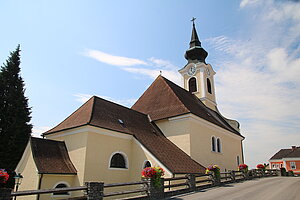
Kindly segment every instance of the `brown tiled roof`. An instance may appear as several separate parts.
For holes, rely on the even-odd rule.
[[[300,157],[300,147],[296,147],[295,149],[282,149],[279,151],[274,155],[269,159],[271,160],[279,159],[288,158],[295,158]]]
[[[38,170],[38,173],[43,174],[76,174],[77,172],[69,157],[68,152],[66,146],[64,142],[45,139],[31,137],[30,141],[32,150],[33,157]]]
[[[138,100],[132,107],[133,109],[146,114],[149,114],[152,120],[158,120],[168,118],[185,114],[192,113],[199,117],[208,121],[216,125],[232,132],[236,134],[241,136],[239,132],[234,129],[226,122],[222,116],[216,112],[210,109],[203,104],[200,99],[186,90],[180,87],[162,76],[158,76],[157,78]]]
[[[125,133],[132,135],[163,164],[173,173],[195,173],[204,172],[205,168],[190,157],[164,136],[163,134],[155,124],[150,122],[147,115],[139,112],[94,96],[64,121],[57,126],[45,133],[45,135],[60,131],[85,125],[89,125]]]

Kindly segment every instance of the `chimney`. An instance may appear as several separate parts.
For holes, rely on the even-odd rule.
[[[296,146],[292,146],[292,149],[293,151],[296,150]]]

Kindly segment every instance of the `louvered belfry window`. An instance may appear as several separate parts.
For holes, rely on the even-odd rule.
[[[113,155],[111,159],[110,166],[112,168],[127,168],[126,166],[126,162],[124,156],[122,154],[118,153],[117,153]]]
[[[207,87],[208,93],[212,94],[212,89],[210,80],[207,78]]]
[[[196,92],[197,90],[196,79],[197,78],[193,77],[189,79],[189,92]]]

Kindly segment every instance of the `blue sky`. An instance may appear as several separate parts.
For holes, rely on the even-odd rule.
[[[218,108],[227,117],[237,119],[241,124],[241,132],[245,136],[244,147],[246,163],[253,167],[258,163],[265,162],[277,151],[282,148],[288,148],[292,145],[299,146],[300,136],[300,90],[300,5],[299,1],[261,0],[222,1],[214,0],[190,1],[177,0],[155,1],[91,1],[55,1],[31,1],[3,0],[1,4],[0,21],[1,25],[0,40],[0,62],[4,63],[10,52],[16,48],[17,44],[21,45],[22,76],[26,85],[26,95],[32,108],[33,133],[37,135],[59,123],[74,111],[93,94],[130,107],[133,103],[150,85],[162,69],[162,74],[179,85],[182,79],[177,71],[187,63],[183,56],[188,47],[191,34],[191,17],[197,17],[196,26],[202,45],[209,54],[207,60],[217,73],[215,77]]]

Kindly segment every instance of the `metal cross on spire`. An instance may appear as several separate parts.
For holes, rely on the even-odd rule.
[[[194,16],[191,20],[193,23],[194,25],[194,22],[196,19]]]

